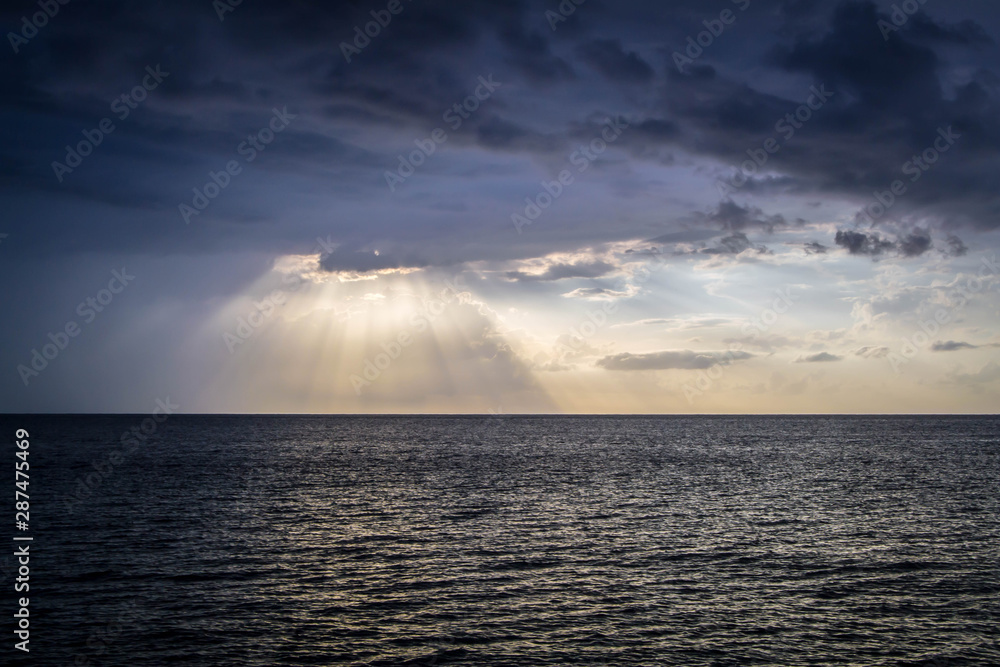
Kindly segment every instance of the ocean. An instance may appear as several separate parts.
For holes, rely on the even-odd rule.
[[[18,532],[10,505],[10,537],[30,535],[30,593],[14,593],[11,556],[3,560],[7,615],[22,595],[30,597],[30,654],[12,650],[17,635],[6,633],[13,665],[438,665],[917,666],[1000,665],[1000,419],[992,417],[807,416],[803,417],[559,417],[171,416],[158,423],[145,416],[2,416],[8,465],[15,465],[14,431],[25,428],[30,435],[30,529]]]

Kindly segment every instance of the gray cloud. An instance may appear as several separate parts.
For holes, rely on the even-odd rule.
[[[586,288],[579,288],[565,294],[563,296],[569,298],[578,298],[599,300],[604,299],[611,299],[625,297],[629,296],[629,292],[616,290],[602,287],[590,287]]]
[[[845,230],[836,232],[835,243],[848,251],[852,255],[878,256],[888,251],[894,250],[897,246],[894,242],[883,239],[876,233],[868,233]]]
[[[549,266],[544,272],[537,274],[526,273],[521,271],[509,271],[504,274],[507,279],[520,282],[545,282],[576,278],[596,278],[601,277],[615,270],[615,266],[602,261],[593,262],[559,263]]]
[[[923,254],[932,248],[932,239],[926,230],[917,229],[901,238],[899,242],[899,249],[902,255],[906,257],[916,257]]]
[[[953,341],[937,341],[932,344],[931,349],[934,352],[948,352],[966,349],[977,349],[979,346],[965,342]]]
[[[733,362],[752,358],[754,355],[744,352],[696,352],[688,350],[677,350],[642,354],[622,353],[605,357],[598,361],[597,365],[608,370],[621,371],[665,370],[669,369],[692,370],[708,369],[717,364],[727,364]]]
[[[916,228],[893,239],[881,236],[878,232],[847,230],[839,230],[835,237],[835,243],[854,255],[877,257],[892,253],[905,258],[919,257],[935,248],[929,230]],[[948,247],[943,253],[950,256],[963,256],[968,250],[958,237],[951,235],[946,240]]]
[[[960,257],[966,255],[968,252],[968,248],[960,238],[954,235],[949,235],[946,240],[948,247],[947,254],[956,257]]]
[[[954,374],[953,380],[960,385],[978,385],[992,383],[1000,381],[1000,365],[993,361],[990,361],[981,369],[977,372],[973,373]]]
[[[716,246],[702,249],[697,252],[704,254],[739,254],[747,250],[753,249],[762,255],[770,251],[764,246],[757,244],[753,244],[743,232],[736,232],[725,237],[721,238]]]
[[[736,344],[761,350],[768,353],[772,353],[780,349],[792,346],[795,343],[790,339],[786,337],[773,334],[757,335],[723,339],[723,342],[731,345]]]
[[[761,229],[772,234],[776,228],[784,227],[789,224],[781,214],[767,215],[759,208],[750,206],[741,206],[729,200],[720,203],[716,210],[706,215],[700,215],[695,218],[707,224],[717,226],[723,230],[731,232],[739,232],[749,229]]]
[[[820,363],[841,361],[843,357],[825,352],[815,354],[806,356],[800,356],[796,361],[796,363]]]
[[[364,273],[389,269],[412,268],[421,268],[429,265],[426,261],[413,257],[403,257],[388,253],[372,251],[356,251],[347,249],[337,248],[333,252],[323,255],[320,260],[320,267],[326,271],[350,271]]]
[[[506,61],[517,69],[522,76],[534,85],[548,85],[562,81],[568,81],[576,78],[576,73],[570,64],[562,58],[554,54],[546,36],[540,32],[526,29],[516,23],[502,27],[499,33],[500,42],[509,49]]]
[[[583,61],[611,81],[617,81],[629,83],[647,83],[655,76],[652,67],[634,52],[625,52],[619,39],[598,39],[587,42],[578,48],[578,52]]]
[[[988,46],[996,43],[993,39],[981,25],[971,20],[965,20],[952,24],[936,21],[922,12],[917,12],[907,23],[907,36],[931,42],[939,42],[973,46]]]

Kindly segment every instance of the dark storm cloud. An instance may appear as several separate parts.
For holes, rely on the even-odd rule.
[[[626,142],[631,142],[631,137],[637,136],[639,141],[645,138],[659,142],[672,141],[678,138],[680,134],[680,127],[673,122],[657,119],[646,119],[633,126],[632,130],[626,138]]]
[[[862,255],[875,257],[894,252],[905,258],[919,257],[933,248],[933,241],[928,231],[921,229],[915,229],[910,232],[903,234],[896,240],[884,238],[877,233],[847,230],[838,231],[835,237],[835,243],[843,248],[853,255]],[[957,237],[950,237],[949,244],[951,250],[949,254],[956,255],[957,247],[951,239],[964,246]]]
[[[428,261],[412,256],[407,256],[384,252],[351,250],[344,248],[338,248],[333,251],[322,256],[320,260],[320,267],[326,271],[345,271],[363,273],[390,269],[413,268],[422,268],[428,265]]]
[[[968,83],[958,86],[956,99],[951,99],[940,84],[942,72],[949,64],[929,45],[911,41],[911,32],[892,33],[886,41],[877,28],[877,20],[886,18],[869,2],[843,2],[836,7],[828,33],[818,39],[800,34],[792,44],[775,47],[772,61],[789,71],[806,73],[843,93],[850,102],[836,113],[816,120],[831,141],[850,130],[857,155],[855,162],[874,165],[863,172],[845,165],[839,174],[834,161],[823,166],[823,187],[830,188],[855,182],[859,187],[885,187],[894,178],[899,178],[900,164],[930,147],[937,129],[953,125],[963,134],[962,153],[988,154],[995,165],[998,142],[994,124],[985,119],[998,108],[995,95],[985,94],[988,77],[974,75]],[[987,212],[997,210],[997,198],[986,195],[982,170],[967,170],[957,160],[913,188],[909,196],[921,202],[932,202],[941,197],[959,205],[981,226],[995,226]],[[916,34],[927,34],[932,26],[938,26],[942,35],[954,32],[937,24],[925,14],[918,14]],[[983,29],[970,23],[963,29],[966,33],[986,35]],[[965,96],[979,100],[978,108],[959,101]],[[968,173],[969,181],[961,182],[960,173]]]
[[[571,236],[506,239],[504,245],[481,241],[493,218],[465,224],[437,214],[462,190],[510,175],[485,160],[518,154],[544,165],[562,163],[578,143],[600,135],[597,119],[621,115],[630,125],[613,149],[629,153],[633,166],[673,164],[676,149],[738,166],[771,135],[782,139],[782,148],[767,165],[777,176],[751,179],[738,194],[831,193],[864,200],[899,177],[901,165],[932,143],[940,126],[953,125],[962,138],[890,211],[894,217],[921,206],[949,229],[969,224],[992,229],[1000,218],[994,175],[1000,167],[997,93],[991,15],[940,20],[924,10],[884,41],[876,22],[886,16],[872,3],[759,0],[729,32],[681,75],[667,56],[708,18],[700,1],[587,3],[554,32],[544,17],[551,1],[403,2],[403,11],[347,63],[342,48],[384,3],[305,1],[269,4],[242,3],[220,21],[210,2],[183,0],[171,4],[71,3],[17,54],[7,51],[0,73],[1,105],[17,135],[0,147],[1,194],[25,203],[32,197],[74,209],[76,220],[48,220],[24,238],[36,253],[64,247],[188,253],[235,246],[270,251],[308,246],[316,235],[331,234],[348,248],[368,247],[375,238],[393,238],[415,246],[406,259],[432,264],[497,257],[524,258],[570,248],[575,241],[596,242],[649,237],[648,228],[581,220]],[[201,217],[202,225],[190,234],[176,233],[176,206],[233,156],[236,146],[264,123],[272,107],[286,105],[301,117]],[[65,184],[51,178],[50,163],[105,115],[110,99],[134,86],[144,67],[160,63],[172,74]],[[385,198],[383,172],[443,122],[442,113],[473,93],[478,76],[494,75],[504,86],[457,130],[395,199]],[[662,236],[682,227],[709,228],[726,234],[707,254],[732,254],[754,247],[745,236],[753,229],[773,233],[793,226],[792,218],[725,200],[710,214],[680,216]],[[808,99],[810,85],[826,85],[836,94],[787,140],[774,126]],[[328,258],[328,267],[391,266],[396,260],[347,256]],[[444,153],[475,146],[484,160],[470,168],[454,166]],[[894,240],[901,255],[917,256],[929,250],[927,235]],[[517,175],[524,183],[502,188],[504,200],[517,203],[540,179]],[[385,207],[361,225],[341,210],[347,205]],[[7,4],[0,12],[5,27],[14,28],[28,7]],[[430,233],[419,234],[412,215],[434,214]],[[33,229],[33,217],[19,212],[9,226]],[[965,245],[948,242],[951,254],[962,254]],[[862,242],[853,252],[879,248]]]
[[[500,41],[508,50],[506,61],[517,69],[526,80],[537,86],[546,85],[577,78],[575,72],[567,61],[553,54],[548,38],[540,32],[526,29],[516,24],[502,28],[499,34]]]
[[[913,101],[936,102],[942,97],[936,74],[939,58],[932,49],[917,45],[897,35],[885,40],[878,28],[879,14],[873,2],[850,2],[840,3],[835,10],[830,28],[822,37],[815,39],[799,34],[791,45],[776,47],[772,56],[775,63],[788,70],[808,73],[818,81],[822,81],[835,90],[848,92],[856,96],[859,102],[870,109],[877,109],[880,116],[902,109],[908,111]]]
[[[559,138],[546,135],[491,115],[476,128],[476,137],[480,145],[488,148],[507,151],[524,151],[540,153],[558,152],[564,144]]]
[[[924,230],[918,229],[904,236],[899,242],[899,249],[903,256],[908,257],[916,257],[923,254],[932,248],[932,240],[929,234]]]
[[[664,102],[670,120],[686,130],[677,142],[689,150],[740,164],[748,157],[736,147],[757,148],[769,135],[783,139],[780,152],[770,158],[769,166],[794,176],[785,180],[753,179],[742,188],[746,192],[774,191],[835,193],[863,200],[901,178],[904,165],[934,144],[939,129],[951,126],[962,136],[953,153],[946,156],[899,200],[890,216],[899,216],[920,206],[950,223],[992,228],[1000,217],[1000,198],[989,183],[988,173],[1000,168],[1000,135],[993,119],[1000,112],[994,75],[984,64],[976,67],[976,53],[948,53],[948,58],[960,57],[970,65],[963,82],[943,87],[941,81],[951,79],[955,64],[936,51],[937,45],[919,40],[906,31],[891,34],[886,42],[876,24],[887,17],[872,2],[838,2],[827,20],[822,5],[800,4],[797,11],[801,17],[816,9],[809,22],[790,22],[787,33],[771,47],[767,61],[779,71],[804,75],[835,94],[821,109],[802,113],[810,118],[799,126],[776,133],[776,124],[808,97],[804,87],[800,98],[767,94],[744,81],[718,76],[671,75],[673,85],[665,91]]]
[[[836,232],[835,243],[848,251],[851,255],[858,255],[877,256],[896,248],[896,244],[891,241],[884,239],[877,233],[869,233],[846,230]]]
[[[584,62],[611,81],[634,83],[640,83],[649,82],[654,76],[653,68],[634,52],[625,52],[619,39],[601,39],[588,42],[579,47],[578,52]]]
[[[965,20],[952,24],[941,22],[936,22],[923,13],[917,13],[911,17],[906,26],[907,36],[930,41],[950,43],[973,46],[983,46],[995,44],[994,40],[988,33],[983,26],[972,20]]]

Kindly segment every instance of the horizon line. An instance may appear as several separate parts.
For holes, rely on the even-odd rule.
[[[168,416],[205,416],[228,417],[248,416],[267,417],[476,417],[679,417],[843,417],[851,416],[858,417],[1000,417],[1000,413],[835,413],[620,413],[307,413],[288,412],[282,413],[254,412],[236,412],[228,413],[206,412],[175,412]],[[22,413],[0,412],[0,417],[88,416],[147,416],[149,412],[26,412]]]

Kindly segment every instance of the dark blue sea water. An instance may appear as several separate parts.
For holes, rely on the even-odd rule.
[[[995,418],[805,417],[524,418],[520,417],[170,417],[146,440],[121,444],[122,433],[142,425],[144,417],[3,417],[7,465],[14,467],[13,429],[27,428],[31,436],[31,663],[41,665],[673,665],[681,666],[806,665],[903,666],[1000,665],[1000,420]],[[16,596],[8,569],[1,599],[10,630]],[[3,654],[17,657],[10,631]]]

